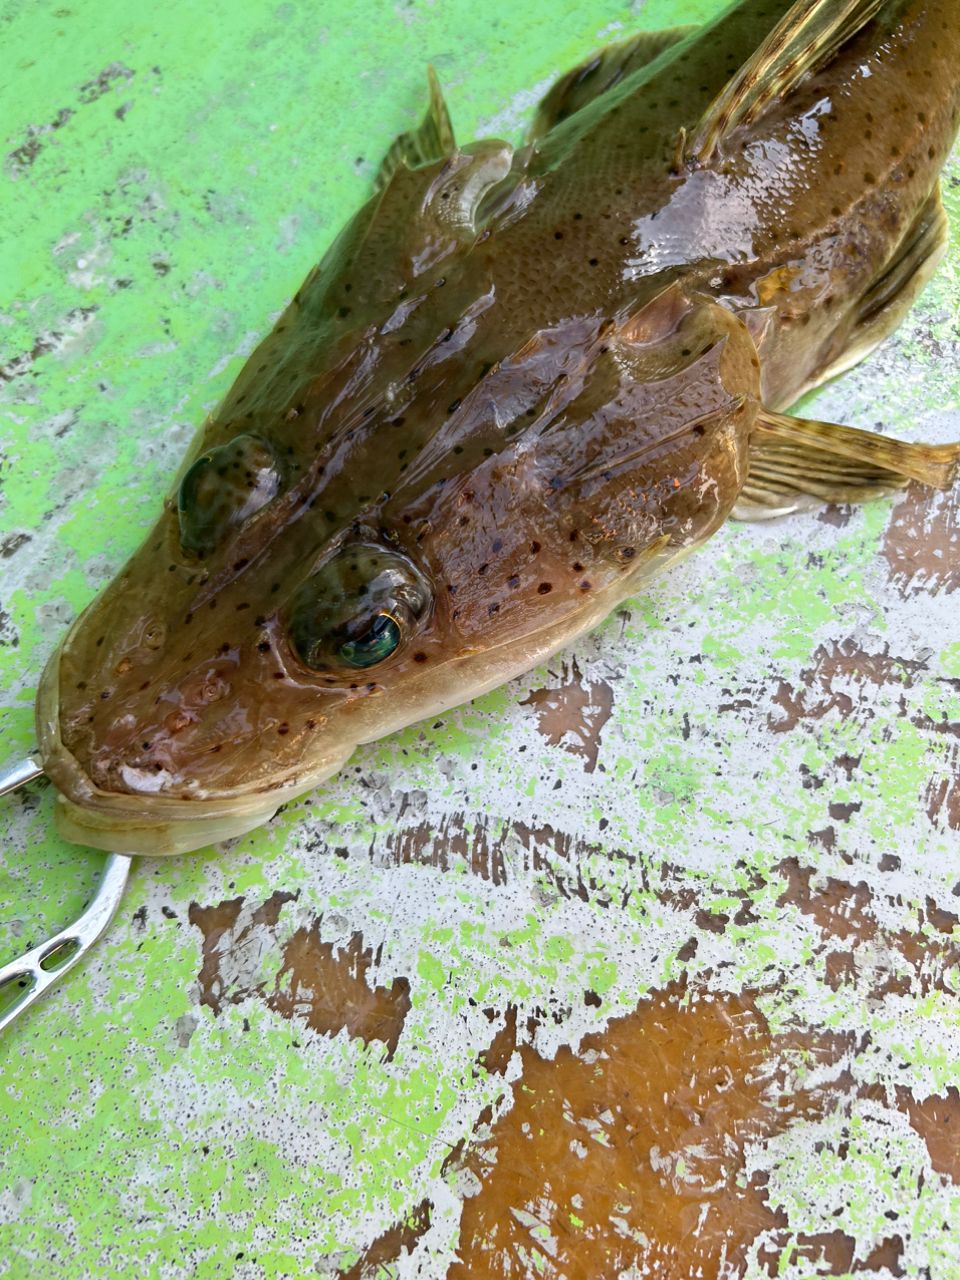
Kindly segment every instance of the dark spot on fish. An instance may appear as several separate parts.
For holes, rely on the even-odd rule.
[[[421,651],[417,651],[413,656],[415,663],[425,663],[427,660],[427,655]]]
[[[868,185],[875,185],[876,181],[875,175],[869,171],[865,171],[863,177],[864,182]]]
[[[516,589],[519,585],[520,579],[518,575],[511,575],[507,580],[507,586],[511,589]]]
[[[591,584],[589,580],[583,579],[579,585],[580,591],[589,591],[591,588]]]
[[[500,539],[495,539],[492,544],[491,549],[494,554],[498,554],[503,548],[503,541]]]
[[[350,308],[346,306],[341,306],[338,310],[338,316],[341,318],[345,318],[350,315]]]
[[[242,558],[233,564],[233,569],[237,571],[241,570],[249,564],[249,558]]]
[[[557,240],[563,240],[563,232],[558,230],[554,232],[554,238]]]
[[[265,653],[270,651],[271,645],[269,641],[262,641],[257,644],[258,652]]]
[[[478,575],[482,576],[488,571],[489,565],[486,563],[480,565],[477,571]]]
[[[620,554],[624,560],[628,560],[634,558],[636,551],[634,547],[627,546],[621,549]]]
[[[538,554],[541,549],[541,545],[538,541],[534,540],[531,544],[531,553],[534,555]]]
[[[273,673],[273,678],[276,680],[282,680],[286,679],[284,671],[277,671]]]
[[[552,591],[552,584],[547,582],[541,582],[538,586],[537,590],[539,595],[546,595]]]
[[[595,267],[600,264],[597,258],[593,257],[588,260],[590,266]]]
[[[288,723],[285,722],[278,726],[277,732],[279,736],[283,736],[289,733],[289,729],[290,727]]]
[[[581,212],[575,212],[573,215],[574,220],[581,221],[583,216]]]
[[[462,400],[458,398],[453,401],[447,408],[447,414],[453,414],[460,407]]]

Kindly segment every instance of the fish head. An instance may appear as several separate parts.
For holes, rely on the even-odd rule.
[[[648,575],[709,536],[723,522],[739,492],[758,395],[757,353],[746,327],[722,308],[672,285],[612,316],[597,308],[532,330],[503,320],[491,282],[464,278],[439,307],[360,313],[351,330],[332,335],[298,310],[251,359],[220,411],[202,430],[157,524],[122,572],[73,626],[41,680],[38,720],[44,766],[58,789],[58,827],[69,840],[127,852],[178,853],[247,831],[339,769],[358,745],[437,714],[521,673],[599,622]]]

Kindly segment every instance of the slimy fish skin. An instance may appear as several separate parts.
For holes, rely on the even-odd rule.
[[[177,854],[247,831],[339,769],[356,747],[478,695],[527,670],[595,625],[646,581],[710,538],[727,519],[779,516],[820,501],[862,501],[914,480],[945,488],[956,480],[960,447],[914,445],[785,413],[802,392],[853,365],[896,327],[937,264],[947,231],[937,182],[960,118],[960,0],[744,0],[704,27],[642,34],[606,49],[560,79],[542,103],[522,149],[491,139],[458,148],[435,76],[423,126],[395,141],[373,193],[313,271],[194,441],[156,524],[117,578],[74,624],[42,675],[37,712],[43,766],[58,790],[57,825],[69,840],[130,853]]]

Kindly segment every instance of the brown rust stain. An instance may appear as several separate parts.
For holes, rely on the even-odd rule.
[[[911,992],[925,998],[933,990],[955,997],[960,989],[960,916],[939,906],[929,897],[915,909],[917,927],[894,930],[881,927],[872,908],[876,897],[862,880],[855,885],[832,877],[818,877],[813,867],[803,866],[795,857],[781,862],[777,869],[787,885],[777,905],[792,905],[813,919],[824,934],[824,947],[838,940],[852,949],[846,952],[831,947],[824,957],[827,981],[832,985],[857,978],[857,947],[870,943],[873,957],[883,955],[890,959],[891,969],[882,979],[874,976],[873,984],[862,991],[868,1001]],[[894,974],[892,967],[896,963],[908,971]]]
[[[932,1095],[918,1100],[905,1088],[897,1089],[897,1106],[906,1113],[914,1130],[923,1138],[928,1150],[932,1166],[960,1187],[960,1091],[955,1087],[949,1087],[944,1095]]]
[[[852,637],[837,643],[818,646],[811,667],[801,672],[799,689],[780,679],[773,701],[782,714],[768,716],[768,727],[775,733],[794,731],[801,722],[818,721],[833,713],[846,717],[860,713],[873,716],[873,709],[859,705],[859,699],[845,688],[834,688],[834,681],[879,687],[896,684],[910,689],[918,675],[926,669],[924,661],[892,655],[887,645],[879,654],[866,651]]]
[[[949,494],[933,494],[921,485],[912,485],[893,510],[882,547],[882,554],[887,562],[889,578],[903,598],[922,594],[951,593],[960,588],[960,490],[955,489]]]
[[[479,1065],[490,1074],[504,1075],[517,1046],[517,1006],[508,1005],[501,1025],[487,1049],[481,1052],[478,1058]],[[492,1022],[497,1017],[494,1009],[484,1011]]]
[[[458,1257],[447,1278],[484,1277],[518,1280],[536,1274],[547,1280],[597,1280],[634,1268],[659,1280],[741,1276],[759,1235],[766,1237],[758,1259],[771,1278],[789,1257],[819,1275],[904,1274],[903,1239],[894,1230],[867,1251],[841,1229],[817,1235],[798,1234],[767,1195],[765,1175],[746,1178],[747,1144],[767,1142],[800,1119],[816,1119],[863,1098],[900,1111],[926,1143],[934,1169],[960,1184],[960,1092],[950,1088],[943,1096],[915,1097],[911,1090],[858,1087],[854,1070],[827,1073],[817,1090],[797,1088],[796,1065],[838,1066],[872,1051],[870,1037],[842,1036],[809,1027],[772,1035],[752,994],[711,994],[682,980],[640,1002],[636,1010],[547,1061],[535,1049],[536,1018],[522,1030],[509,1010],[479,1063],[501,1074],[516,1053],[523,1067],[508,1111],[495,1121],[487,1107],[471,1144],[450,1162],[473,1175],[479,1190],[464,1201]],[[824,936],[818,949],[828,985],[857,984],[866,1000],[880,999],[894,991],[955,991],[960,970],[960,918],[930,899],[916,909],[916,925],[893,931],[878,923],[875,897],[866,884],[821,877],[792,858],[779,866],[785,887],[779,903],[794,905],[814,920]],[[677,909],[689,911],[700,928],[723,931],[729,921],[705,919],[701,897],[667,868],[656,895]],[[891,957],[889,975],[875,964],[881,953]],[[847,1141],[836,1152],[846,1158]]]
[[[369,1245],[354,1264],[346,1270],[336,1272],[337,1280],[378,1280],[394,1273],[389,1268],[405,1254],[409,1253],[431,1225],[431,1202],[424,1198],[403,1222],[394,1225]]]
[[[538,731],[552,747],[558,747],[585,760],[584,771],[591,774],[597,767],[602,731],[609,720],[613,709],[613,690],[606,681],[586,683],[575,660],[570,667],[563,666],[563,685],[533,691],[520,705],[532,707],[536,715]]]
[[[387,833],[382,845],[372,846],[370,856],[382,857],[385,852],[390,863],[426,865],[446,871],[455,866],[465,866],[469,872],[499,887],[509,880],[508,864],[513,864],[521,874],[541,874],[561,896],[605,906],[625,904],[622,893],[612,897],[610,887],[601,883],[585,869],[588,861],[597,857],[605,864],[625,863],[635,868],[638,858],[621,849],[605,849],[563,832],[547,824],[535,828],[521,822],[506,822],[457,811],[444,816],[438,824],[423,823]],[[649,887],[639,868],[644,890]]]
[[[820,928],[832,938],[870,941],[877,935],[878,927],[875,919],[868,909],[874,897],[863,880],[856,885],[830,877],[823,878],[820,883],[814,884],[817,873],[813,867],[801,865],[797,858],[789,858],[780,863],[777,869],[787,883],[787,889],[778,901],[778,906],[793,905],[805,914],[812,916]]]
[[[934,826],[942,825],[952,830],[960,830],[960,771],[951,778],[932,779],[928,784],[924,797],[927,816]],[[953,767],[957,767],[957,752],[952,755]]]
[[[864,1259],[856,1259],[857,1241],[839,1228],[830,1232],[814,1234],[801,1233],[778,1245],[777,1249],[761,1251],[761,1260],[767,1267],[771,1278],[777,1274],[777,1267],[783,1252],[787,1252],[794,1264],[805,1263],[809,1265],[808,1274],[812,1276],[843,1276],[866,1272],[874,1273],[884,1267],[894,1278],[903,1276],[902,1262],[903,1242],[900,1236],[892,1236],[884,1239]]]
[[[752,1181],[744,1176],[747,1143],[772,1138],[799,1118],[823,1113],[828,1096],[790,1090],[788,1055],[803,1047],[799,1039],[776,1040],[751,996],[713,995],[676,983],[644,1000],[632,1014],[611,1022],[604,1032],[586,1037],[577,1053],[564,1046],[553,1061],[544,1059],[530,1046],[522,1046],[523,1074],[513,1091],[513,1106],[462,1160],[481,1188],[464,1205],[457,1261],[448,1278],[542,1276],[547,1280],[590,1280],[619,1274],[632,1265],[661,1280],[685,1280],[690,1276],[741,1275],[752,1243],[761,1232],[786,1227],[783,1215],[768,1203],[762,1178]],[[836,1061],[839,1045],[811,1037],[805,1047],[819,1059]]]
[[[409,980],[397,976],[390,986],[371,984],[382,958],[380,951],[364,947],[361,935],[355,934],[343,948],[320,940],[321,916],[283,941],[277,931],[282,907],[298,895],[278,891],[252,912],[249,921],[238,928],[243,898],[226,900],[214,906],[189,905],[189,920],[203,934],[199,1001],[219,1014],[225,1005],[238,1004],[253,997],[286,1019],[300,1019],[320,1034],[335,1035],[343,1030],[368,1044],[375,1040],[386,1046],[388,1058],[393,1057],[410,1007]],[[272,981],[258,980],[264,954],[280,952],[281,964]],[[224,975],[224,960],[229,956],[247,961],[239,968],[230,966]],[[229,975],[232,968],[245,975],[243,978]]]

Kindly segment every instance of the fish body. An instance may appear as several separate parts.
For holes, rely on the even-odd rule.
[[[564,77],[544,102],[526,148],[491,140],[456,149],[436,83],[425,126],[397,141],[376,191],[307,280],[195,441],[159,520],[120,575],[74,625],[41,680],[37,717],[44,767],[59,790],[58,823],[68,839],[129,852],[176,853],[246,831],[338,769],[356,746],[462,702],[524,671],[595,625],[643,582],[707,540],[731,514],[766,516],[830,497],[867,497],[912,477],[949,484],[960,452],[899,445],[855,431],[789,419],[780,412],[803,391],[853,363],[892,330],[935,265],[944,235],[936,179],[956,134],[960,104],[960,0],[804,0],[794,5],[747,0],[704,28],[628,41]]]

